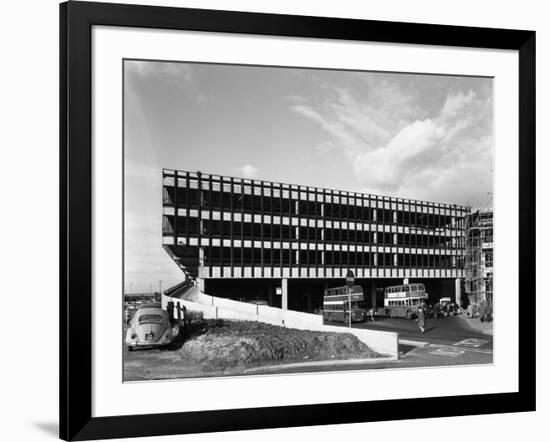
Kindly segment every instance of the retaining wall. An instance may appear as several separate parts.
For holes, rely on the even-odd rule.
[[[214,297],[196,291],[195,293],[190,293],[189,297],[195,300],[162,295],[162,306],[164,310],[170,300],[176,305],[184,306],[189,311],[202,312],[204,319],[221,319],[257,321],[274,325],[304,330],[328,332],[349,333],[354,335],[372,349],[398,359],[398,334],[393,332],[386,332],[363,329],[349,328],[328,325],[324,325],[322,315],[311,314],[289,310],[284,310],[269,306],[252,304]]]

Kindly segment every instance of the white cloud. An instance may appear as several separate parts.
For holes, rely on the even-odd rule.
[[[293,103],[303,103],[307,102],[307,99],[305,97],[298,95],[284,95],[283,98]]]
[[[253,165],[247,164],[237,169],[244,178],[248,178],[250,179],[255,178],[259,175],[259,170],[255,167]]]
[[[176,78],[188,83],[193,81],[194,77],[192,65],[186,63],[145,61],[135,60],[129,60],[125,62],[126,70],[134,72],[142,76],[154,75],[159,78],[165,77],[166,78]]]
[[[448,95],[441,111],[442,117],[446,118],[450,118],[455,117],[466,107],[475,99],[476,95],[471,89],[467,94],[460,92],[456,94],[450,94]]]
[[[448,92],[442,97],[440,89],[431,91],[440,93],[439,106],[428,106],[420,102],[430,102],[429,90],[424,90],[416,98],[408,89],[403,90],[402,85],[384,80],[378,82],[371,79],[367,82],[368,94],[359,97],[344,89],[333,89],[333,95],[320,106],[305,104],[293,105],[290,109],[316,123],[329,137],[317,146],[336,146],[317,150],[334,156],[339,150],[351,166],[358,186],[370,192],[417,199],[476,204],[486,199],[487,192],[492,190],[492,163],[493,159],[492,132],[492,99],[479,97],[473,90]]]
[[[146,61],[130,60],[125,62],[126,71],[137,74],[143,80],[152,79],[156,82],[159,82],[170,88],[175,88],[179,90],[185,91],[193,95],[197,104],[204,104],[208,99],[206,94],[202,91],[193,65],[188,63],[172,62],[164,62]]]

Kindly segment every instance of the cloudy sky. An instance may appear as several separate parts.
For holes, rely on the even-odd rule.
[[[165,288],[182,280],[179,271],[161,248],[161,168],[170,168],[268,180],[409,198],[485,207],[493,188],[493,80],[484,78],[280,68],[202,64],[126,61],[124,65],[125,84],[126,284],[132,282],[134,291],[157,287],[160,279]]]

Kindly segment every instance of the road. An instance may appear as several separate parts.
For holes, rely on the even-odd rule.
[[[431,319],[427,320],[426,332],[421,334],[417,321],[398,318],[376,318],[375,322],[369,321],[352,325],[357,328],[364,328],[373,330],[398,332],[401,339],[419,341],[426,341],[432,344],[447,345],[454,345],[467,339],[477,339],[487,341],[477,347],[487,350],[492,350],[492,337],[474,329],[467,323],[468,319],[456,317],[451,318]],[[473,345],[467,345],[468,347],[473,348]]]
[[[377,318],[376,322],[355,323],[354,327],[374,330],[398,332],[400,337],[399,360],[353,364],[325,365],[318,363],[303,367],[295,367],[281,365],[258,368],[253,370],[224,370],[219,372],[203,373],[198,365],[182,359],[176,352],[180,345],[173,348],[144,350],[129,353],[125,350],[125,380],[136,380],[206,376],[236,376],[250,374],[266,374],[354,370],[365,370],[389,368],[429,367],[480,364],[491,364],[493,360],[493,337],[477,330],[468,325],[468,319],[456,317],[436,320],[428,320],[426,332],[422,335],[415,321],[396,318]],[[344,324],[332,323],[344,328]]]
[[[493,336],[477,330],[469,325],[468,321],[478,321],[457,317],[428,320],[425,334],[421,334],[416,321],[398,318],[377,318],[374,322],[370,321],[353,324],[353,328],[362,328],[381,331],[390,331],[399,333],[400,343],[400,357],[399,361],[388,363],[372,364],[367,368],[410,367],[460,365],[477,364],[491,364],[493,360]],[[346,325],[333,323],[332,325]]]

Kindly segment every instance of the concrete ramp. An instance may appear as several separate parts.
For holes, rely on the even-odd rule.
[[[388,332],[324,325],[322,315],[311,314],[290,310],[285,310],[264,305],[259,305],[210,296],[203,293],[194,285],[182,285],[176,290],[167,290],[162,297],[162,307],[166,310],[167,303],[171,301],[176,305],[184,306],[189,311],[202,312],[204,319],[228,319],[233,320],[256,321],[286,327],[305,330],[346,333],[350,333],[356,336],[373,350],[396,359],[398,358],[398,333]]]

